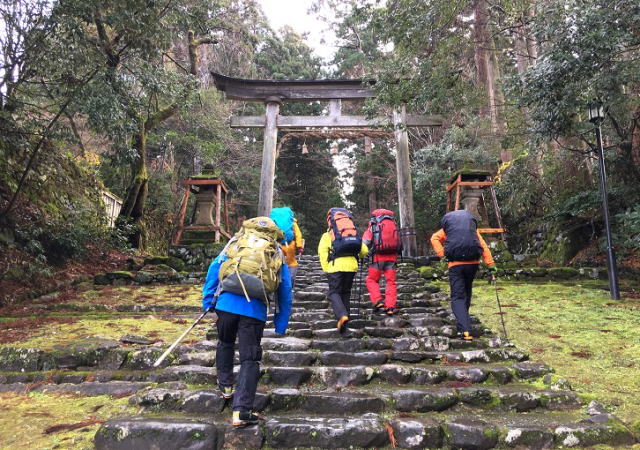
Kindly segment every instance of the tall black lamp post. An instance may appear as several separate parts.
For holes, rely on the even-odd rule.
[[[608,204],[607,184],[604,153],[601,130],[601,125],[605,117],[603,104],[597,100],[588,105],[589,121],[595,125],[596,134],[599,158],[600,174],[600,188],[602,199],[602,205],[604,217],[607,242],[607,252],[608,274],[611,298],[616,299],[620,299],[617,271],[617,267],[614,250],[612,242]]]

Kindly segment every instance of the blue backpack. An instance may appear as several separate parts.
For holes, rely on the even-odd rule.
[[[284,243],[287,244],[294,240],[294,233],[293,229],[294,221],[294,214],[291,208],[287,207],[273,208],[269,216],[284,233]]]

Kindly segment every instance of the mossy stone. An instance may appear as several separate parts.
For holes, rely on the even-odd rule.
[[[528,272],[530,276],[537,278],[539,278],[546,277],[548,273],[548,269],[544,268],[530,268]]]
[[[182,245],[199,244],[209,244],[215,241],[216,232],[212,230],[185,230],[183,234],[180,242]]]
[[[110,284],[110,281],[106,274],[98,274],[94,276],[93,283],[96,285],[106,285]]]
[[[579,272],[577,269],[569,267],[557,267],[548,269],[548,274],[552,279],[559,280],[566,280],[578,277],[579,276]]]
[[[435,276],[435,272],[433,268],[428,266],[424,266],[417,269],[421,277],[429,280],[434,278]]]
[[[134,276],[131,272],[127,271],[115,271],[113,272],[109,272],[105,274],[106,278],[109,280],[133,280]]]
[[[167,266],[179,272],[180,271],[184,270],[185,264],[181,259],[171,256],[152,256],[154,257],[145,258],[144,262],[144,266],[148,265],[161,266]]]

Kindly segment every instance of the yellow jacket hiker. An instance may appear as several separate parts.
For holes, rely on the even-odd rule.
[[[298,252],[304,248],[304,243],[302,234],[295,218],[294,220],[293,227],[294,239],[290,242],[281,246],[286,260],[286,264],[290,267],[298,266],[298,262],[296,258]]]
[[[346,331],[346,324],[349,320],[350,312],[350,302],[351,290],[354,278],[358,270],[358,259],[354,256],[346,256],[338,257],[329,261],[332,245],[331,238],[328,231],[322,235],[318,248],[318,253],[322,269],[327,275],[327,279],[329,287],[328,298],[331,303],[337,322],[337,330],[342,333]],[[360,250],[358,257],[363,259],[368,253],[368,247],[363,243]]]
[[[326,273],[349,272],[357,272],[358,268],[358,260],[353,256],[345,256],[336,258],[329,262],[329,257],[332,247],[331,239],[329,233],[325,232],[322,236],[318,248],[318,253],[322,269]],[[368,247],[363,243],[358,258],[363,258],[368,255]]]

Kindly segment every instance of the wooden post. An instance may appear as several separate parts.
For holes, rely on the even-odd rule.
[[[415,232],[415,220],[413,202],[413,195],[409,152],[408,133],[406,127],[406,109],[404,105],[400,110],[394,110],[394,121],[396,145],[396,160],[399,210],[400,216],[400,224],[403,234],[403,252],[404,256],[416,256],[417,252],[417,244]]]
[[[216,189],[216,201],[215,224],[216,228],[215,233],[215,243],[219,243],[220,241],[221,218],[222,196],[222,186],[217,184]]]
[[[266,108],[264,132],[263,145],[263,152],[258,209],[258,216],[269,216],[272,208],[276,160],[277,140],[277,119],[279,112],[280,102],[280,98],[276,97],[270,97],[266,99]]]
[[[373,174],[371,170],[367,174],[367,180],[366,184],[368,193],[368,197],[369,211],[370,213],[376,209],[377,209],[377,202],[375,188],[375,182],[373,178]],[[372,148],[372,139],[369,137],[364,137],[364,152],[369,163],[370,163]]]
[[[225,227],[225,231],[229,234],[231,234],[231,232],[229,224],[229,220],[228,207],[229,209],[228,200],[228,195],[227,191],[225,191],[224,196],[224,211]]]
[[[174,235],[173,245],[179,245],[183,230],[184,226],[184,221],[186,213],[190,191],[190,186],[185,186],[185,192],[183,196],[178,218],[178,227],[175,237]]]
[[[501,213],[498,203],[497,198],[493,184],[489,186],[491,198],[496,217],[497,218],[498,226],[500,229],[504,230],[504,227],[502,220]],[[501,240],[505,242],[505,236],[504,231],[501,234]]]

